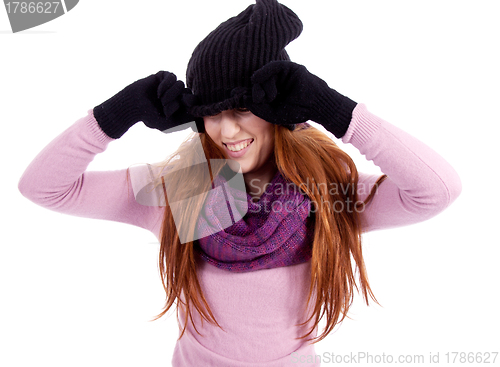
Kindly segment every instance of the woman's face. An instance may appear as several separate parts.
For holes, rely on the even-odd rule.
[[[253,173],[256,174],[263,174],[274,167],[274,161],[272,156],[274,148],[274,125],[256,116],[247,109],[234,109],[227,110],[213,116],[204,117],[204,124],[206,132],[214,142],[226,151],[230,159],[239,163],[243,174]],[[238,171],[237,167],[229,162],[229,165],[233,171]]]

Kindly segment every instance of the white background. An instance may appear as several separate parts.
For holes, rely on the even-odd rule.
[[[31,160],[52,139],[94,107],[134,81],[162,69],[171,71],[184,81],[186,66],[194,46],[221,22],[243,10],[252,0],[143,1],[138,2],[82,0],[72,11],[54,21],[17,34],[11,33],[6,12],[0,9],[0,79],[2,187],[2,223],[0,253],[0,366],[169,366],[178,333],[175,314],[156,322],[147,322],[162,309],[164,298],[157,269],[157,240],[150,232],[124,224],[67,216],[44,209],[26,200],[17,189],[18,180]],[[365,306],[358,295],[349,320],[316,346],[316,353],[346,354],[364,352],[376,355],[423,355],[428,363],[430,353],[440,353],[440,364],[446,364],[446,352],[500,352],[499,317],[498,223],[499,185],[497,140],[500,73],[498,5],[496,1],[380,1],[283,0],[304,22],[304,33],[287,48],[293,61],[303,64],[340,92],[367,105],[372,112],[417,137],[445,157],[460,174],[464,192],[449,209],[427,222],[397,229],[371,233],[365,236],[365,260],[373,289],[382,306]],[[181,141],[179,134],[173,139],[140,123],[93,160],[89,169],[121,169],[136,163],[162,161]],[[360,171],[378,171],[355,150],[338,142],[352,155]]]

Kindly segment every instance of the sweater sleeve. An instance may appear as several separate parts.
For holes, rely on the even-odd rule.
[[[103,152],[111,141],[115,140],[107,136],[100,128],[91,109],[87,115],[77,121],[53,140],[37,155],[24,172],[19,182],[18,187],[23,196],[43,207],[59,212],[77,216],[115,221],[134,225],[151,231],[156,235],[162,211],[160,207],[144,206],[137,203],[134,194],[127,169],[108,171],[87,171],[87,167],[97,154]]]
[[[371,201],[361,210],[361,221],[364,232],[407,225],[423,221],[435,216],[449,206],[459,195],[461,191],[461,181],[457,173],[446,160],[433,150],[423,143],[402,130],[369,112],[364,104],[358,104],[354,110],[352,120],[348,130],[341,140],[345,143],[350,143],[360,151],[368,160],[372,160],[388,177],[381,184],[374,188],[375,183],[379,176],[359,173],[358,191],[360,200],[364,200],[371,189],[376,189]]]

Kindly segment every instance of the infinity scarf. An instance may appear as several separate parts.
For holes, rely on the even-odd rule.
[[[286,180],[278,170],[274,177],[258,201],[254,202],[249,194],[226,185],[226,181],[221,174],[214,178],[214,186],[221,186],[222,190],[211,190],[207,196],[203,210],[197,221],[197,232],[201,234],[199,240],[195,241],[195,248],[204,260],[222,269],[237,272],[244,272],[293,265],[308,261],[312,255],[312,244],[314,232],[314,221],[313,214],[309,215],[310,209],[310,201],[307,195],[303,194],[296,185]],[[238,222],[234,221],[231,208],[235,208],[243,214],[248,205],[248,211]],[[231,213],[231,219],[233,224],[219,231],[214,231],[213,228],[222,228],[221,223],[227,219],[227,212]]]

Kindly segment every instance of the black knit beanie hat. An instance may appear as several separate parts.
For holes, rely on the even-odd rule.
[[[221,24],[196,46],[187,67],[186,83],[196,98],[196,102],[190,108],[190,113],[196,117],[197,127],[200,132],[204,132],[204,125],[201,117],[214,115],[226,110],[245,107],[245,98],[251,96],[251,77],[255,71],[273,60],[291,60],[284,48],[292,41],[299,36],[303,28],[302,23],[295,13],[287,7],[274,0],[256,0],[256,4],[251,5],[238,15],[229,19]],[[292,131],[296,125],[287,125]]]

